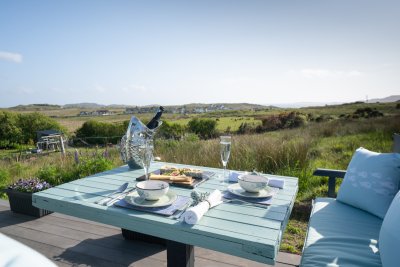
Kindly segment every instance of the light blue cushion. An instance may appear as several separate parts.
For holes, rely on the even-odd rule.
[[[341,186],[338,193],[337,200],[369,212],[383,219],[394,197],[399,190],[400,174],[400,154],[394,153],[376,153],[363,148],[358,148],[352,158]]]
[[[317,198],[314,202],[313,209],[310,218],[308,231],[300,266],[305,267],[342,267],[346,266],[381,267],[380,255],[377,246],[380,228],[382,223],[381,219],[367,212],[335,200],[331,198]]]
[[[0,267],[23,267],[30,266],[53,267],[57,266],[48,259],[34,250],[0,233]]]
[[[390,206],[384,219],[381,229],[379,237],[379,245],[382,263],[384,267],[396,267],[400,266],[400,256],[399,252],[400,244],[400,233],[399,229],[400,223],[400,192],[398,192]]]

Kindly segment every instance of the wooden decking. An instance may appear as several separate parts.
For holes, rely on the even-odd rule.
[[[46,256],[59,266],[124,266],[151,267],[166,266],[166,250],[162,245],[150,244],[137,241],[128,241],[123,239],[119,228],[56,213],[40,218],[36,218],[15,213],[10,211],[8,201],[0,200],[0,232],[32,248]],[[202,248],[195,247],[195,267],[204,267],[252,266],[256,267],[267,266],[256,262]],[[300,261],[300,256],[280,252],[276,266],[281,267],[292,267],[298,265]]]

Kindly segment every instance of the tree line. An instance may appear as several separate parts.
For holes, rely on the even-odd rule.
[[[66,131],[58,122],[53,119],[46,116],[37,112],[33,113],[16,113],[5,111],[0,111],[0,148],[16,148],[20,145],[27,144],[32,145],[35,143],[37,136],[37,131],[49,129],[53,129],[65,133]]]

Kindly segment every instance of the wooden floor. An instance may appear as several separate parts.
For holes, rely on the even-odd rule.
[[[59,266],[124,266],[151,267],[166,266],[166,249],[161,245],[150,244],[137,241],[128,241],[123,239],[119,228],[56,213],[40,218],[36,218],[16,213],[10,212],[8,201],[0,200],[0,232],[32,248],[46,256]],[[206,249],[195,247],[195,267],[202,267],[254,266],[258,267],[267,265]],[[300,256],[280,252],[276,266],[283,267],[292,267],[298,265],[300,261]]]

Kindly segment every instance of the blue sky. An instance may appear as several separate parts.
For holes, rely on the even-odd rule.
[[[346,102],[387,96],[400,93],[400,1],[345,0],[327,1],[314,0],[294,1],[217,0],[209,1],[90,1],[23,1],[1,0],[0,5],[0,107],[7,107],[19,104],[40,103],[62,104],[84,102],[95,102],[105,104],[147,105],[156,103],[165,105],[190,103],[243,102],[270,104],[307,101],[320,102]]]

